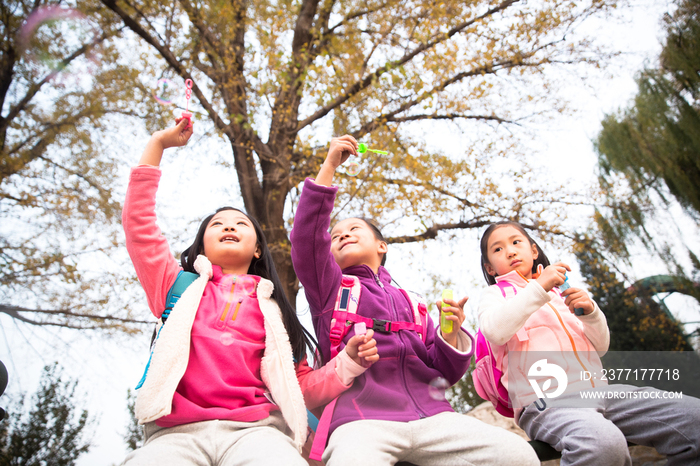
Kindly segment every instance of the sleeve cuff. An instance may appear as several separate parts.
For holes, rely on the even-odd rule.
[[[448,343],[443,337],[441,332],[438,326],[437,333],[436,331],[438,337],[445,345],[459,354],[467,356],[471,355],[473,346],[472,343],[472,337],[462,328],[459,329],[462,330],[458,333],[457,340],[457,346],[455,347]]]
[[[356,363],[347,353],[344,348],[336,357],[336,365],[335,370],[337,375],[343,384],[348,387],[352,384],[355,378],[365,372],[366,368]]]

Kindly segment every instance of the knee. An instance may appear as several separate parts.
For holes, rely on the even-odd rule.
[[[536,452],[526,440],[514,433],[512,439],[509,439],[508,448],[504,448],[499,454],[499,462],[502,464],[507,464],[529,466],[540,466],[541,463]]]
[[[587,462],[593,461],[596,464],[607,464],[614,465],[629,464],[629,451],[627,441],[624,435],[618,428],[601,431],[597,431],[586,434],[571,435],[563,440],[563,445],[562,456],[569,458],[577,458]]]

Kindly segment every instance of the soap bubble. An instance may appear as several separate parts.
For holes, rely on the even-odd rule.
[[[86,58],[87,62],[77,59],[73,60],[64,68],[64,60],[82,47],[95,41],[99,34],[97,29],[84,14],[77,10],[56,5],[36,8],[28,17],[20,30],[18,43],[28,63],[33,64],[35,69],[39,72],[51,71],[59,73],[62,77],[90,72],[97,65],[95,57],[95,46],[89,48],[81,58]]]
[[[175,83],[169,79],[165,78],[159,79],[155,88],[152,93],[152,95],[157,102],[162,105],[166,106],[173,105],[172,99],[176,96],[177,92],[177,87]]]
[[[220,342],[225,346],[230,346],[234,341],[234,336],[230,333],[226,332],[221,334],[220,338]]]
[[[357,161],[352,161],[348,163],[345,169],[345,173],[349,176],[356,176],[360,173],[361,169],[360,165]]]
[[[430,397],[436,400],[445,400],[446,396],[445,394],[450,385],[444,377],[438,377],[430,381],[429,385],[428,390]]]

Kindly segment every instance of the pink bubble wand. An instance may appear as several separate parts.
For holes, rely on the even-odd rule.
[[[192,113],[188,111],[189,101],[191,97],[193,83],[194,82],[190,79],[185,80],[186,92],[186,109],[182,112],[181,117],[188,119],[189,122],[187,127],[189,128],[192,124],[191,120],[192,116]]]

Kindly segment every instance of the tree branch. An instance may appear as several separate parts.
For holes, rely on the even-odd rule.
[[[52,310],[30,309],[14,306],[0,304],[0,313],[4,313],[17,320],[34,325],[43,326],[55,326],[76,329],[99,329],[104,327],[98,326],[80,326],[67,323],[51,322],[35,320],[24,316],[20,313],[34,313],[55,316],[72,317],[82,319],[103,321],[108,324],[111,322],[129,324],[151,324],[154,322],[132,319],[128,319],[111,316],[104,316],[84,314],[77,313],[66,310]]]
[[[448,40],[458,33],[480,20],[506,9],[519,0],[506,0],[494,7],[490,9],[481,15],[460,24],[456,26],[446,33],[438,35],[436,39],[430,42],[422,43],[413,50],[409,52],[399,59],[394,61],[388,62],[364,78],[350,86],[346,92],[340,95],[330,103],[317,111],[302,121],[298,123],[296,131],[299,131],[327,114],[344,103],[363,90],[371,86],[373,82],[387,72],[413,60],[418,55]]]

